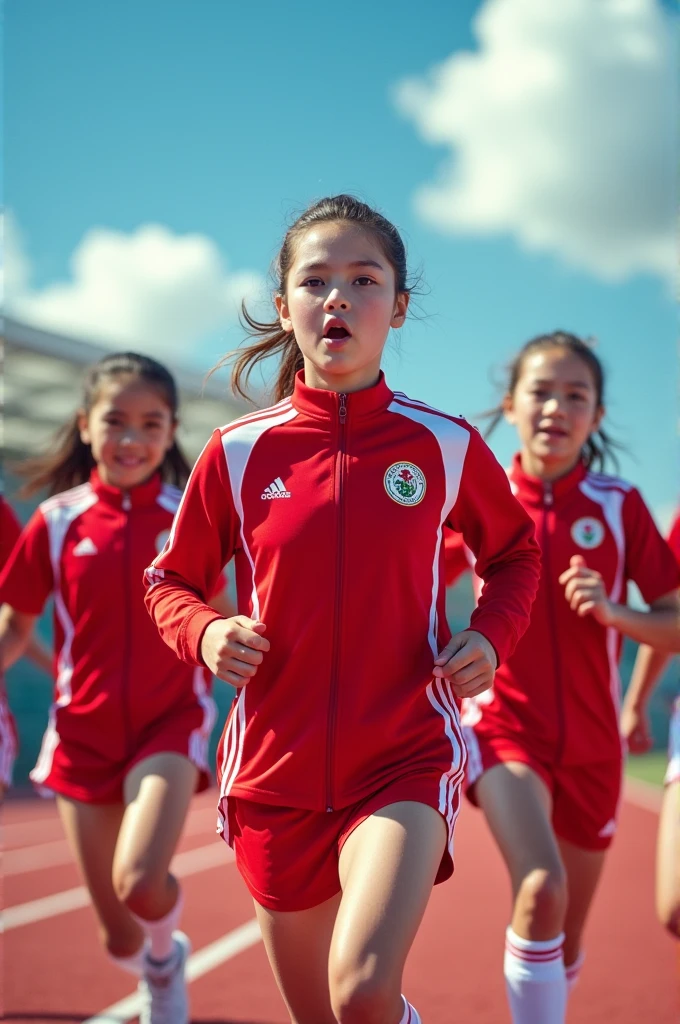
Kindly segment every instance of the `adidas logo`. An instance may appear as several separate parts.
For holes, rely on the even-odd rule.
[[[286,490],[283,482],[279,476],[273,483],[266,487],[261,495],[261,500],[267,500],[291,497],[291,492]]]
[[[95,555],[99,552],[92,540],[88,537],[81,540],[73,549],[73,554],[77,556]]]
[[[608,838],[614,835],[616,831],[617,824],[615,819],[610,819],[610,821],[598,832],[598,836],[604,838]]]

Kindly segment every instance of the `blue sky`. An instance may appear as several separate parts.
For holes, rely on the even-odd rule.
[[[240,285],[258,291],[290,215],[321,195],[350,190],[378,206],[402,229],[414,268],[422,271],[426,292],[418,301],[422,316],[408,325],[385,361],[391,385],[470,419],[496,399],[492,379],[524,339],[558,327],[598,337],[598,350],[607,368],[612,433],[631,448],[621,466],[663,518],[677,501],[677,319],[672,286],[664,275],[659,210],[642,200],[655,181],[629,154],[652,151],[645,134],[655,129],[634,97],[653,98],[659,78],[640,44],[656,39],[659,5],[621,35],[621,50],[609,55],[610,79],[594,78],[592,109],[573,90],[555,94],[553,119],[566,140],[559,167],[537,183],[532,176],[546,151],[534,145],[546,113],[519,49],[514,49],[518,69],[495,95],[481,65],[478,88],[461,97],[461,78],[436,79],[437,66],[461,68],[460,55],[489,51],[499,68],[514,24],[527,39],[535,28],[546,59],[534,71],[563,66],[582,79],[602,62],[579,63],[599,26],[572,23],[570,51],[559,22],[512,23],[514,0],[499,15],[497,0],[364,5],[350,0],[341,5],[259,3],[247,5],[218,0],[120,0],[115,5],[76,0],[7,0],[5,7],[5,198],[12,220],[14,275],[19,279],[16,311],[46,326],[123,343],[131,332],[142,346],[203,371],[239,339],[231,310]],[[134,308],[105,293],[113,275],[142,264],[147,249],[125,247],[153,224],[165,232],[154,235],[163,281],[146,267],[133,279]],[[607,107],[607,84],[618,82],[631,87],[631,107],[617,89],[628,124],[621,129],[617,106]],[[445,169],[460,157],[457,138],[477,169],[466,185]],[[506,122],[513,134],[497,156],[485,154],[484,133],[500,138]],[[513,433],[504,427],[492,443],[500,458],[507,459],[514,447]],[[475,190],[488,170],[490,185],[475,214]],[[198,239],[190,255],[180,242],[188,235]],[[626,63],[629,50],[637,62],[630,78]],[[524,111],[536,117],[524,133]],[[603,145],[611,125],[611,158]],[[182,334],[163,344],[180,323]],[[527,90],[514,102],[512,88]]]

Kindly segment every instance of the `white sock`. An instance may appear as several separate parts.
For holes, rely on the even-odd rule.
[[[520,937],[509,927],[506,933],[506,943],[504,963],[507,996],[511,1011],[513,1024],[564,1024],[566,1011],[567,989],[562,950],[564,939],[563,933],[548,941],[531,941]]]
[[[568,995],[570,995],[573,989],[578,982],[585,958],[585,954],[582,949],[573,963],[568,966],[565,966],[565,972],[567,985]]]
[[[399,1024],[422,1024],[420,1016],[413,1006],[409,1003],[402,994],[402,998],[404,1005],[404,1012],[400,1021]]]
[[[137,977],[141,977],[143,973],[145,964],[145,955],[147,947],[147,942],[145,941],[137,952],[131,956],[119,957],[109,953],[110,960],[119,968]]]
[[[179,922],[183,907],[183,895],[180,887],[176,903],[172,908],[163,918],[153,921],[149,921],[134,915],[145,931],[149,938],[149,943],[147,951],[149,958],[158,963],[162,963],[170,958],[174,950],[173,933]]]

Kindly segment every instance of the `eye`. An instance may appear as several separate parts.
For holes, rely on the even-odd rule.
[[[362,275],[356,279],[355,283],[359,284],[362,286],[364,286],[372,284],[376,284],[375,280],[365,275]]]
[[[313,277],[305,280],[302,284],[303,287],[318,287],[323,285],[323,280],[317,277]]]
[[[104,422],[112,426],[122,426],[122,421],[120,417],[113,415],[109,415],[104,418]]]
[[[573,401],[584,402],[587,400],[587,396],[585,394],[578,392],[573,392],[568,395],[569,399]]]

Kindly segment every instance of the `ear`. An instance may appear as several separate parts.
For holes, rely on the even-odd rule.
[[[505,393],[501,402],[501,406],[505,420],[512,425],[516,425],[517,420],[512,397],[509,393]]]
[[[410,298],[410,293],[406,292],[399,292],[396,298],[395,307],[390,325],[393,329],[402,327],[405,321]]]
[[[285,297],[281,296],[280,294],[275,294],[274,300],[282,329],[288,333],[292,333],[293,327]]]
[[[606,411],[604,406],[599,406],[596,412],[594,417],[592,431],[594,432],[598,430],[600,426],[605,415],[605,411]]]
[[[77,426],[80,436],[82,442],[87,445],[91,445],[91,440],[88,422],[88,417],[84,410],[80,409],[77,414]]]

